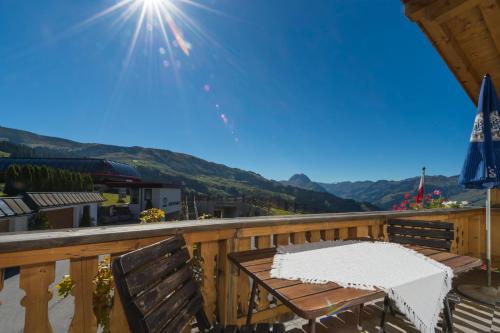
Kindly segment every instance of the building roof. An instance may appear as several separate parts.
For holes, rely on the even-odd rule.
[[[434,46],[473,102],[477,104],[482,78],[488,72],[496,84],[497,94],[499,94],[500,84],[500,4],[495,0],[404,0],[406,16],[416,23]]]
[[[95,183],[99,183],[105,181],[141,181],[141,174],[133,167],[127,164],[110,160],[103,159],[81,158],[0,158],[0,173],[4,173],[10,165],[32,165],[45,166],[77,172],[90,174],[93,178]]]
[[[33,210],[25,203],[21,197],[0,197],[0,218],[5,218],[25,215],[33,213]]]
[[[139,181],[141,182],[107,182],[103,184],[111,188],[177,188],[177,189],[181,188],[181,184],[168,183],[152,182],[145,182]]]
[[[97,203],[105,201],[104,197],[100,193],[96,192],[28,192],[25,196],[28,202],[32,205],[39,209],[78,205],[84,204]]]

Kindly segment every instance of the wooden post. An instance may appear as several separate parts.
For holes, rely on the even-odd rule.
[[[289,234],[278,234],[276,238],[277,242],[276,246],[284,245],[288,245],[289,243]]]
[[[216,315],[217,289],[216,278],[215,274],[216,264],[215,260],[218,252],[218,242],[216,241],[207,242],[201,243],[201,256],[203,260],[203,274],[202,291],[204,298],[204,308],[210,323],[214,323]]]
[[[340,228],[339,231],[339,239],[343,240],[348,239],[349,235],[349,228],[345,227],[347,228]]]
[[[43,263],[24,266],[20,267],[20,288],[24,290],[26,295],[21,299],[21,304],[25,309],[25,316],[24,333],[53,333],[48,314],[48,303],[52,297],[52,292],[48,289],[50,284],[54,281],[55,275],[55,262]]]
[[[96,275],[98,263],[98,256],[88,257],[71,259],[70,264],[70,275],[74,283],[71,293],[74,297],[75,308],[73,317],[69,331],[71,333],[95,333],[97,329],[97,321],[93,311],[93,293],[95,289],[95,284],[92,282]]]
[[[312,243],[315,242],[320,242],[321,240],[321,231],[319,230],[315,230],[310,232],[311,236],[310,239]]]
[[[305,232],[297,232],[292,234],[292,240],[293,244],[304,244],[306,241]]]
[[[330,241],[335,239],[335,229],[328,229],[330,230],[325,230],[325,241]]]
[[[218,294],[218,314],[219,320],[223,325],[234,324],[236,323],[237,315],[237,269],[234,265],[230,263],[227,257],[229,253],[234,252],[234,237],[233,239],[221,240],[219,242],[218,269],[218,286],[217,290]]]
[[[369,237],[369,230],[368,226],[358,226],[357,229],[357,237]]]

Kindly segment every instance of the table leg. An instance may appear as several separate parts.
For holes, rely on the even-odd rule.
[[[446,332],[448,333],[452,333],[453,331],[453,320],[449,302],[448,297],[445,297],[444,302],[443,317],[444,321],[443,326],[446,327]]]
[[[360,304],[358,307],[357,312],[357,327],[360,331],[362,328],[362,314],[364,306],[364,304]]]
[[[252,284],[252,288],[249,302],[247,315],[246,324],[249,325],[251,324],[252,317],[254,306],[255,308],[255,300],[256,294],[257,284],[255,279],[253,279]]]
[[[309,331],[309,333],[316,333],[316,319],[309,319],[308,327]]]
[[[390,307],[389,300],[388,296],[385,296],[384,299],[384,306],[381,318],[380,327],[380,333],[384,333],[385,331],[385,323],[386,317]]]

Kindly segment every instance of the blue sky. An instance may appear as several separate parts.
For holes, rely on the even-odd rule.
[[[197,1],[211,10],[171,0],[200,30],[174,16],[174,21],[190,49],[187,57],[168,29],[169,43],[161,36],[158,23],[144,24],[130,59],[127,55],[139,13],[135,13],[125,22],[117,21],[121,12],[117,11],[87,24],[81,23],[117,2],[108,0],[69,1],[65,0],[5,0],[0,3],[0,125],[86,142],[162,148],[194,155],[212,161],[257,172],[269,178],[284,179],[299,171],[319,181],[399,179],[418,175],[424,164],[430,174],[457,175],[461,168],[475,111],[474,106],[422,32],[404,16],[402,5],[396,1],[219,0]]]

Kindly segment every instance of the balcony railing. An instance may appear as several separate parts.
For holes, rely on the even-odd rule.
[[[302,215],[190,221],[153,224],[16,233],[0,236],[0,290],[3,286],[3,268],[20,267],[19,286],[26,293],[20,304],[25,308],[24,332],[52,332],[48,312],[48,303],[52,296],[49,287],[55,280],[55,262],[70,259],[69,270],[75,284],[71,293],[74,297],[74,313],[69,332],[96,332],[96,320],[92,308],[93,281],[100,256],[109,255],[112,259],[118,255],[164,239],[168,235],[181,234],[185,237],[190,253],[201,257],[201,285],[205,303],[205,309],[211,320],[217,320],[223,323],[243,323],[250,290],[250,280],[244,275],[239,273],[227,260],[227,253],[255,248],[266,248],[279,245],[368,236],[375,238],[385,238],[385,223],[388,218],[395,217],[432,221],[441,220],[453,222],[455,226],[455,238],[452,245],[452,251],[461,254],[482,257],[484,250],[484,208],[465,209],[389,212]],[[260,289],[257,310],[253,317],[254,322],[289,319],[289,309],[275,300],[269,300],[266,292]],[[115,299],[110,321],[111,332],[127,332],[128,328],[120,301]],[[494,241],[493,256],[500,259],[500,235]],[[493,234],[500,232],[500,227],[494,224]]]

